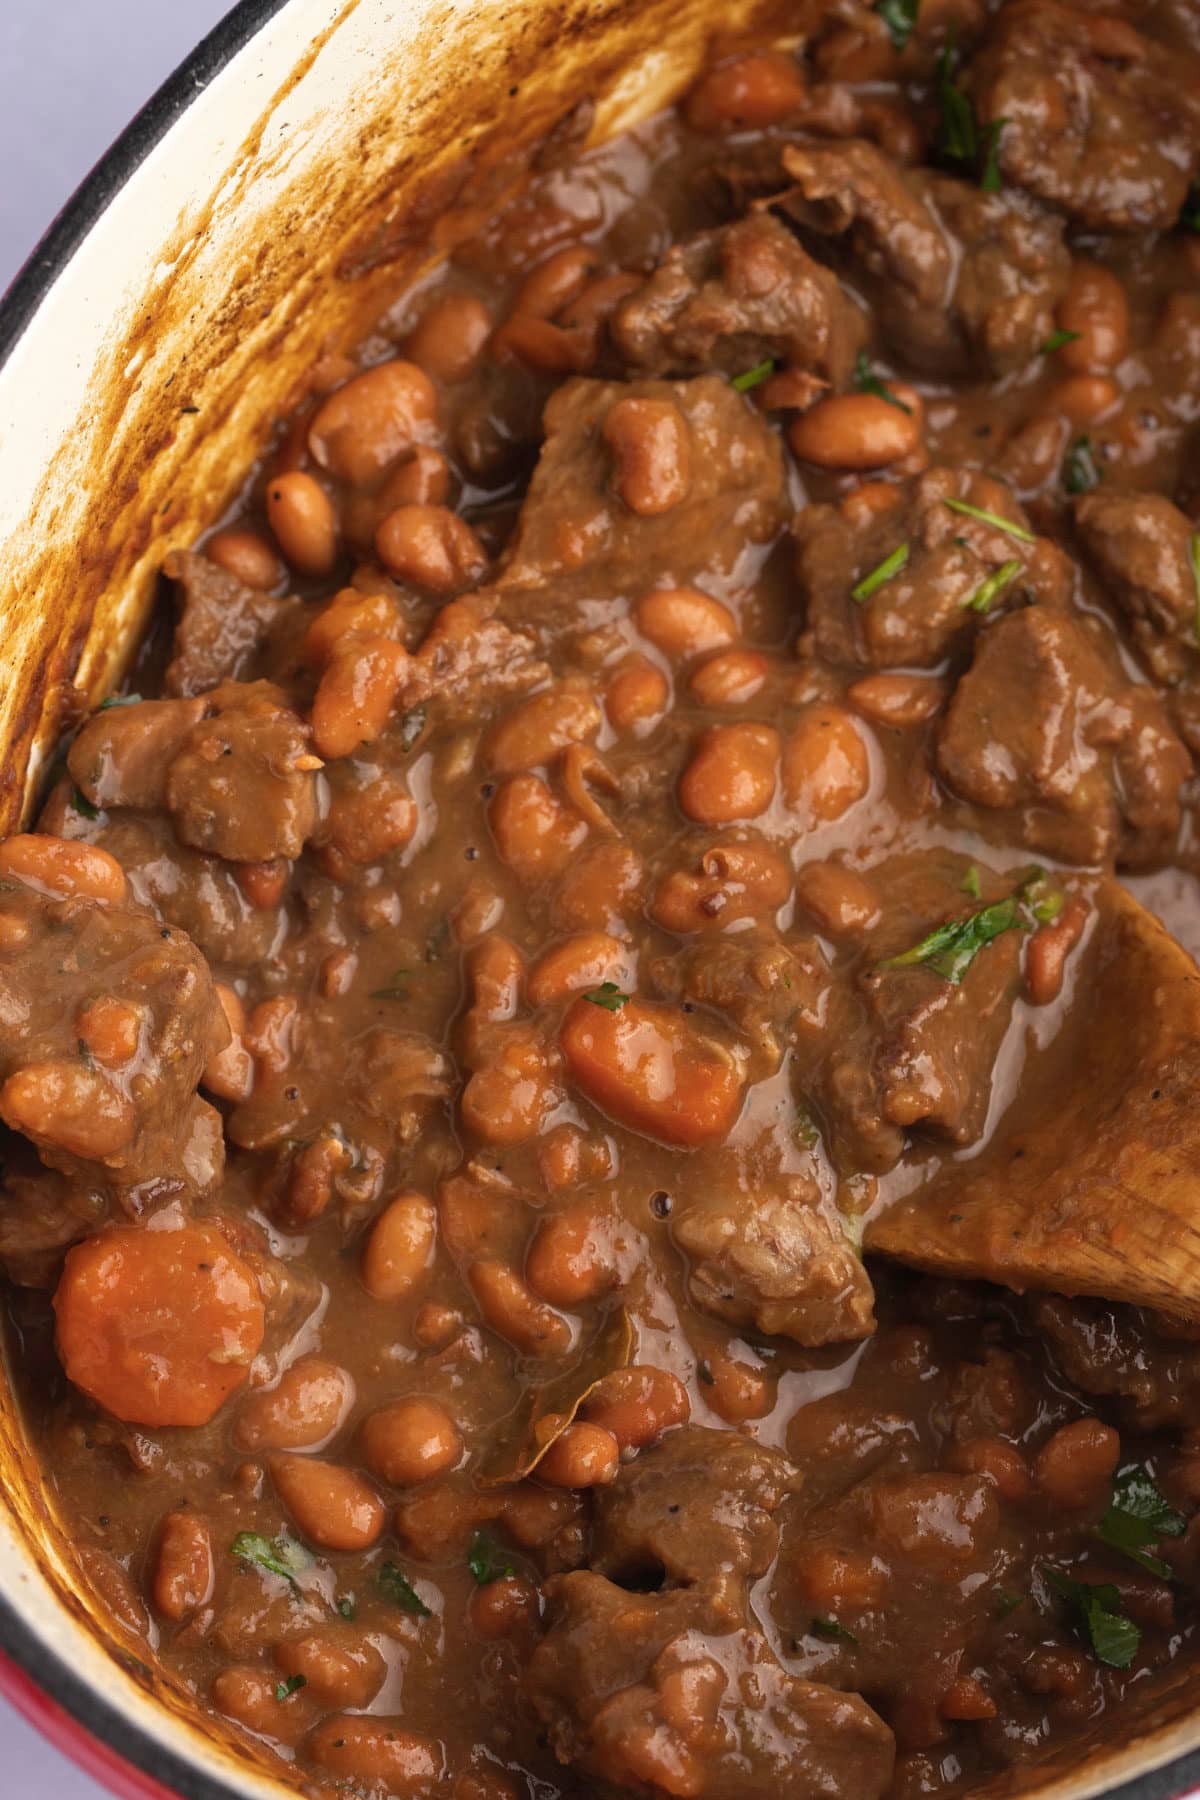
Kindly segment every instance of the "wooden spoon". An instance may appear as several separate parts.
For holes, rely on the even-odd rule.
[[[1200,1320],[1200,968],[1154,917],[1115,881],[1105,881],[1097,891],[1098,915],[1078,978],[1070,1055],[1056,1079],[1024,1093],[980,1155],[945,1167],[927,1186],[881,1213],[867,1227],[863,1247],[943,1276],[987,1279],[1020,1291],[1035,1289],[1094,1296],[1158,1308],[1187,1321]]]

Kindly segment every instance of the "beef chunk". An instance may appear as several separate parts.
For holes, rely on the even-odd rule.
[[[1082,1393],[1114,1401],[1122,1418],[1131,1426],[1147,1431],[1168,1429],[1191,1419],[1200,1385],[1200,1348],[1194,1342],[1174,1341],[1155,1329],[1155,1316],[1144,1309],[1087,1298],[1043,1294],[1029,1296],[1025,1304],[1030,1322],[1055,1370]]]
[[[0,1189],[0,1263],[7,1278],[20,1286],[53,1288],[67,1247],[95,1231],[109,1216],[110,1203],[103,1178],[84,1183],[43,1167],[30,1152],[24,1152],[20,1139],[13,1138],[5,1147],[3,1179]]]
[[[806,1176],[780,1177],[779,1191],[723,1192],[692,1203],[673,1224],[673,1239],[690,1260],[689,1291],[695,1305],[735,1325],[750,1326],[767,1335],[782,1334],[808,1347],[869,1336],[874,1328],[872,1287],[860,1260],[848,1242],[836,1211],[825,1203],[818,1182]]]
[[[939,371],[975,365],[997,376],[1028,364],[1053,327],[1053,309],[1066,287],[1070,267],[1061,224],[1020,193],[992,194],[935,172],[901,169],[873,145],[860,140],[844,144],[789,146],[782,155],[785,172],[796,185],[778,202],[807,230],[836,242],[857,284],[866,286],[890,343],[911,363]]]
[[[832,273],[809,257],[786,226],[767,213],[758,213],[673,246],[650,278],[617,308],[609,329],[618,351],[629,365],[654,375],[683,375],[717,368],[734,376],[770,358],[837,380],[845,371],[849,348],[843,323],[850,315]]]
[[[798,1478],[782,1453],[732,1433],[692,1426],[672,1432],[622,1467],[612,1486],[596,1491],[595,1530],[592,1566],[601,1573],[636,1587],[665,1578],[671,1584],[700,1582],[717,1574],[757,1577],[770,1565],[779,1539],[773,1516]]]
[[[1017,839],[1030,847],[1080,863],[1141,862],[1165,852],[1179,823],[1179,788],[1190,772],[1190,759],[1150,689],[1128,685],[1105,655],[1100,640],[1084,620],[1035,606],[1003,619],[981,635],[971,669],[958,685],[944,719],[937,751],[938,770],[951,789],[975,805],[1009,813]]]
[[[478,721],[481,713],[499,699],[541,685],[550,677],[547,665],[536,657],[534,641],[526,629],[514,629],[496,614],[504,598],[493,590],[482,591],[450,602],[437,613],[423,641],[410,660],[405,679],[394,703],[394,715],[402,719],[416,708],[432,707],[441,722]]]
[[[165,685],[168,694],[184,697],[198,696],[221,682],[242,677],[274,622],[294,602],[248,586],[201,555],[190,551],[172,551],[164,561],[164,573],[180,587],[180,610],[174,636],[174,656],[166,672]]]
[[[1047,539],[1027,542],[994,525],[955,511],[946,501],[961,501],[1012,522],[1024,535],[1030,529],[1009,491],[992,478],[938,467],[895,489],[892,505],[861,518],[852,496],[840,506],[821,504],[802,509],[794,523],[797,577],[806,608],[806,627],[817,655],[847,667],[933,666],[975,634],[984,618],[1011,607],[1026,593],[1054,605],[1070,595],[1071,570],[1064,555]],[[853,588],[903,547],[908,549],[902,566],[863,600],[854,600]],[[988,580],[1014,561],[1018,566],[986,603],[986,615],[973,606]]]
[[[756,412],[719,376],[701,376],[687,383],[568,381],[554,393],[545,411],[546,439],[508,552],[500,586],[521,591],[506,600],[506,608],[525,618],[539,606],[526,592],[577,574],[608,583],[610,589],[638,593],[671,580],[683,581],[708,571],[729,575],[747,548],[771,540],[782,519],[783,463],[777,438]],[[688,451],[686,493],[667,510],[650,514],[636,512],[614,491],[615,459],[602,434],[606,418],[617,402],[632,399],[652,401],[678,411]]]
[[[811,940],[783,944],[774,933],[750,930],[686,946],[669,957],[657,958],[649,970],[655,989],[669,999],[714,1007],[727,1014],[747,1040],[752,1055],[747,1078],[759,1081],[776,1072],[782,1061],[788,1037],[786,1028],[801,1008],[817,1018],[830,974],[818,947]]]
[[[206,714],[206,702],[199,698],[181,700],[154,700],[104,706],[83,725],[68,753],[68,768],[77,787],[94,807],[124,807],[155,811],[166,806],[167,770],[194,727]]]
[[[873,933],[852,987],[832,993],[830,1011],[817,1025],[798,1021],[796,1036],[797,1081],[826,1119],[832,1158],[841,1169],[887,1171],[901,1157],[907,1132],[916,1129],[961,1146],[976,1141],[987,1120],[995,1060],[1009,1024],[1020,981],[1020,931],[997,934],[975,955],[956,982],[926,963],[882,966],[923,942],[932,929],[1010,895],[1013,883],[975,864],[983,898],[975,903],[962,891],[967,862],[956,854],[938,851],[893,858],[872,879],[889,897],[888,915]]]
[[[13,880],[1,897],[7,943],[20,942],[20,955],[6,954],[0,969],[0,1016],[5,1024],[0,1050],[0,1118],[33,1141],[42,1160],[87,1188],[100,1182],[112,1190],[151,1187],[162,1196],[206,1189],[219,1177],[221,1165],[220,1119],[194,1097],[204,1063],[230,1037],[206,963],[182,932],[162,927],[152,915],[129,901],[102,903],[81,896],[53,898]]]
[[[1169,499],[1159,494],[1098,492],[1080,497],[1075,504],[1075,524],[1083,549],[1106,591],[1129,621],[1132,634],[1154,676],[1163,683],[1174,684],[1195,668],[1197,644],[1197,583],[1191,556],[1192,522]]]
[[[971,64],[966,81],[984,127],[1003,121],[996,140],[1002,177],[1068,214],[1079,225],[1106,231],[1142,231],[1167,228],[1177,220],[1200,154],[1200,66],[1186,51],[1170,50],[1142,36],[1129,23],[1046,0],[1019,0],[1001,10],[991,34]]]
[[[322,766],[309,747],[307,728],[290,709],[281,690],[266,682],[243,684],[229,682],[207,695],[209,716],[191,730],[170,765],[166,779],[166,802],[181,842],[235,862],[254,862],[297,857],[317,824],[316,770]]]
[[[553,1577],[545,1586],[550,1605],[549,1630],[531,1659],[524,1687],[559,1759],[604,1782],[656,1796],[703,1793],[707,1800],[774,1800],[779,1793],[878,1800],[891,1780],[893,1735],[861,1698],[792,1676],[780,1666],[760,1632],[747,1628],[721,1591],[630,1595],[588,1570]]]

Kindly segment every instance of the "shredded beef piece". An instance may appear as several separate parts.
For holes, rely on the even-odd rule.
[[[180,587],[180,611],[175,631],[174,654],[163,683],[168,693],[186,698],[202,694],[224,681],[238,679],[245,674],[273,624],[295,602],[248,586],[201,554],[183,550],[170,552],[164,563],[164,573]]]

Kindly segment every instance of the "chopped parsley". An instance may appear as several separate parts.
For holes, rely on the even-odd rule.
[[[1196,639],[1200,643],[1200,532],[1191,536],[1189,540],[1189,556],[1196,593],[1196,608],[1193,628]]]
[[[906,47],[917,22],[920,0],[876,0],[875,10],[886,27],[894,50],[901,54]]]
[[[71,804],[73,809],[89,820],[96,820],[99,816],[99,809],[91,802],[85,796],[77,786],[72,789]]]
[[[1089,437],[1085,435],[1075,440],[1069,449],[1064,459],[1062,474],[1063,485],[1067,493],[1074,495],[1086,493],[1095,488],[1101,480],[1101,472],[1096,462]]]
[[[850,592],[854,602],[861,604],[867,600],[882,586],[904,568],[909,558],[909,546],[907,542],[902,544],[855,585]]]
[[[1200,233],[1200,183],[1192,187],[1187,196],[1180,218],[1180,223],[1183,228],[1195,233]]]
[[[987,612],[992,601],[1021,573],[1023,566],[1019,559],[1012,559],[1006,562],[983,582],[971,597],[962,603],[968,609],[982,614]]]
[[[467,1561],[470,1572],[477,1585],[484,1586],[501,1579],[512,1576],[515,1572],[513,1565],[503,1560],[504,1553],[489,1534],[479,1531],[474,1534],[469,1547]]]
[[[977,901],[981,898],[981,881],[978,867],[972,863],[968,868],[960,885],[961,890]]]
[[[957,55],[955,43],[950,37],[939,54],[936,69],[936,89],[940,115],[939,148],[943,156],[954,162],[974,164],[979,148],[979,135],[974,109],[970,99],[958,88],[955,78]]]
[[[590,1003],[610,1012],[616,1012],[631,999],[631,995],[624,992],[614,982],[606,981],[596,988],[585,992],[583,998]]]
[[[857,391],[876,396],[911,417],[914,408],[898,398],[872,370],[865,352],[860,351],[856,361],[854,380]]]
[[[296,1674],[277,1684],[275,1691],[276,1701],[282,1704],[298,1692],[307,1686],[307,1678],[302,1674]]]
[[[298,1542],[283,1535],[273,1540],[255,1533],[243,1532],[236,1536],[231,1545],[231,1553],[242,1561],[254,1565],[295,1585],[297,1575],[311,1565],[311,1554]]]
[[[817,1616],[812,1619],[810,1627],[812,1634],[826,1641],[844,1641],[854,1645],[859,1644],[857,1636],[833,1617],[823,1617]]]
[[[1136,1465],[1120,1471],[1114,1481],[1111,1501],[1097,1528],[1097,1534],[1106,1544],[1119,1551],[1149,1573],[1165,1580],[1172,1579],[1173,1571],[1169,1563],[1147,1551],[1145,1547],[1164,1537],[1176,1538],[1184,1533],[1186,1520],[1168,1504],[1145,1469]]]
[[[406,752],[412,749],[421,735],[426,725],[427,713],[425,706],[418,704],[402,715],[397,728],[397,735],[401,749]]]
[[[1064,328],[1059,328],[1054,331],[1039,348],[1038,354],[1044,356],[1050,355],[1074,341],[1078,340],[1080,333]]]
[[[389,1561],[383,1563],[378,1573],[378,1586],[385,1598],[406,1612],[418,1617],[431,1617],[431,1611],[397,1565]]]
[[[998,1620],[1006,1618],[1022,1605],[1026,1597],[1020,1593],[998,1584],[994,1591],[993,1616]]]
[[[1035,865],[1023,882],[1019,891],[1021,897],[1038,924],[1049,924],[1058,916],[1065,904],[1065,896],[1061,890],[1052,886],[1044,870]]]
[[[114,695],[108,696],[101,701],[97,710],[106,710],[138,704],[142,702],[143,697],[137,693],[125,695]]]
[[[391,985],[370,991],[369,997],[373,999],[383,999],[405,1001],[410,997],[410,991],[404,984],[405,978],[411,975],[412,971],[407,968],[399,968],[394,972]]]
[[[945,498],[943,503],[949,510],[993,527],[1018,541],[1030,544],[1036,543],[1035,534],[1024,526],[1003,516],[956,498]]]
[[[776,363],[775,358],[766,358],[762,362],[732,378],[731,385],[738,392],[744,393],[763,383],[775,371]]]
[[[357,1611],[354,1594],[350,1594],[337,1601],[336,1608],[338,1614],[347,1621],[354,1621],[357,1616]]]
[[[1028,928],[1019,896],[1013,895],[936,928],[911,949],[878,964],[882,970],[924,965],[955,985],[960,984],[976,955],[988,944],[1008,930]]]
[[[980,187],[984,192],[995,193],[1002,191],[1003,182],[998,159],[999,137],[1008,120],[1002,117],[991,122],[983,132],[984,162],[980,180]]]
[[[1140,1643],[1140,1633],[1136,1624],[1120,1612],[1120,1595],[1112,1583],[1093,1584],[1075,1581],[1057,1569],[1046,1567],[1043,1572],[1051,1586],[1076,1611],[1078,1628],[1098,1660],[1108,1666],[1124,1670],[1130,1667]]]

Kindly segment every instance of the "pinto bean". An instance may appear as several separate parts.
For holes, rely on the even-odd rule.
[[[815,862],[803,866],[796,876],[796,893],[799,903],[814,919],[825,934],[836,939],[860,937],[878,921],[881,911],[878,897],[868,882],[853,871],[836,862]]]
[[[1077,333],[1074,340],[1061,346],[1055,354],[1063,367],[1075,374],[1106,373],[1123,361],[1129,350],[1129,306],[1124,287],[1118,277],[1102,265],[1083,259],[1073,261],[1066,294],[1056,310],[1059,327]]]
[[[215,993],[229,1029],[230,1041],[224,1048],[209,1054],[202,1075],[202,1084],[213,1094],[236,1102],[246,1099],[252,1090],[254,1081],[254,1061],[245,1044],[246,1017],[244,1005],[235,991],[226,984],[218,982],[214,984]]]
[[[644,873],[642,859],[631,845],[615,841],[589,845],[578,857],[572,857],[554,896],[553,915],[556,925],[567,930],[601,930],[617,936],[624,928],[624,921],[639,908]]]
[[[426,373],[414,363],[394,359],[364,371],[331,394],[318,409],[308,433],[309,449],[318,464],[352,486],[361,487],[378,478],[398,457],[411,450],[417,440],[433,428],[436,415],[436,393]]]
[[[1061,990],[1068,958],[1081,939],[1089,917],[1089,908],[1081,898],[1075,896],[1068,901],[1056,919],[1040,926],[1030,937],[1026,951],[1025,978],[1031,1000],[1036,1004],[1047,1004],[1056,999]]]
[[[522,1279],[506,1264],[490,1259],[475,1262],[469,1273],[469,1281],[485,1322],[498,1334],[526,1355],[556,1358],[565,1354],[572,1342],[571,1327],[562,1315],[536,1297]]]
[[[866,1553],[816,1545],[802,1548],[800,1559],[793,1565],[794,1579],[806,1602],[821,1616],[836,1618],[878,1604],[884,1596],[887,1582],[886,1570]]]
[[[538,1464],[536,1470],[537,1479],[551,1486],[575,1489],[606,1485],[614,1480],[619,1470],[619,1445],[612,1433],[599,1424],[577,1420],[571,1424],[556,1438]]]
[[[329,761],[348,756],[376,740],[383,732],[408,667],[408,654],[400,645],[383,636],[351,634],[334,653],[320,681],[312,707],[313,741],[320,755]]]
[[[463,1126],[489,1144],[518,1144],[538,1135],[558,1098],[546,1049],[540,1038],[534,1032],[511,1026],[485,1066],[474,1071],[463,1090],[460,1103]]]
[[[353,634],[361,636],[396,636],[401,623],[400,616],[393,600],[384,594],[365,594],[354,588],[342,588],[310,624],[302,642],[302,656],[313,669],[324,669],[343,639]]]
[[[214,1566],[211,1535],[207,1521],[199,1514],[185,1508],[167,1514],[160,1524],[152,1589],[153,1602],[160,1615],[176,1624],[211,1600],[214,1587]]]
[[[914,409],[911,415],[875,394],[849,393],[830,395],[793,420],[788,429],[788,440],[796,457],[819,468],[840,471],[866,471],[886,467],[913,454],[921,444],[922,424],[914,391],[894,382],[891,391]]]
[[[692,757],[680,778],[678,792],[680,806],[688,817],[704,825],[722,825],[760,816],[774,798],[780,747],[779,733],[772,726],[751,722],[712,726],[700,734]]]
[[[663,928],[683,934],[723,927],[741,918],[773,916],[789,897],[792,881],[789,866],[777,852],[761,840],[743,839],[714,844],[700,856],[699,869],[670,871],[658,885],[650,909],[651,915]]]
[[[684,659],[731,644],[736,636],[736,623],[728,608],[709,595],[692,588],[666,588],[652,591],[638,602],[634,616],[639,632],[666,655]]]
[[[546,376],[562,376],[582,371],[588,363],[588,347],[577,335],[550,321],[526,314],[514,313],[495,333],[492,340],[492,354],[500,364],[520,363],[529,369]]]
[[[242,527],[232,527],[214,533],[205,544],[204,551],[209,560],[247,586],[255,589],[271,590],[284,578],[283,565],[272,547],[255,531]]]
[[[1083,1418],[1058,1428],[1040,1449],[1034,1461],[1033,1473],[1038,1489],[1058,1506],[1069,1511],[1082,1511],[1100,1508],[1108,1501],[1111,1479],[1120,1457],[1120,1437],[1113,1428],[1095,1418]]]
[[[767,658],[755,650],[732,649],[713,656],[692,673],[689,684],[692,693],[701,705],[715,708],[740,706],[747,703],[759,693],[765,683],[770,666]]]
[[[627,948],[617,939],[604,932],[588,932],[571,938],[547,951],[530,972],[527,983],[527,996],[532,1007],[552,1005],[583,989],[596,987],[605,981],[621,982],[628,979],[629,961]]]
[[[553,254],[533,270],[522,283],[513,302],[513,312],[544,319],[553,318],[581,293],[598,265],[597,253],[588,245],[571,243]]]
[[[365,786],[335,792],[331,799],[323,833],[323,848],[332,850],[356,867],[364,867],[381,861],[393,852],[404,848],[412,841],[420,821],[420,812],[403,779],[383,772]]]
[[[107,1068],[120,1068],[129,1062],[138,1051],[145,1014],[145,1009],[112,995],[102,995],[94,999],[80,1009],[76,1016],[75,1027],[79,1042],[85,1045],[92,1059]]]
[[[511,1020],[519,1008],[525,972],[523,957],[513,944],[497,934],[493,933],[473,944],[465,960],[472,996],[471,1011],[486,1021],[499,1022]]]
[[[1033,1484],[1028,1466],[1020,1450],[1003,1439],[995,1437],[977,1437],[952,1445],[947,1460],[948,1466],[957,1472],[983,1474],[994,1483],[1002,1499],[1013,1504],[1023,1504],[1033,1496]]]
[[[266,492],[266,508],[268,523],[287,562],[300,573],[313,576],[326,576],[332,571],[338,554],[338,525],[332,501],[315,477],[302,470],[291,470],[276,476],[269,482]]]
[[[423,313],[406,344],[407,355],[435,380],[449,385],[464,381],[477,365],[492,331],[492,319],[488,307],[476,296],[465,293],[451,293],[436,299]]]
[[[936,713],[946,698],[946,689],[940,681],[926,677],[888,672],[865,677],[850,686],[846,696],[859,713],[882,725],[903,728],[924,722]]]
[[[690,1416],[690,1403],[686,1389],[676,1376],[669,1372],[652,1366],[635,1364],[605,1376],[587,1397],[581,1409],[581,1416],[611,1431],[621,1450],[640,1449],[653,1442],[666,1431],[687,1422]]]
[[[383,518],[375,533],[375,550],[388,573],[439,594],[451,594],[476,584],[485,570],[487,559],[479,539],[469,525],[446,506],[413,504],[398,507]]]
[[[444,1756],[440,1742],[414,1734],[397,1718],[380,1715],[340,1713],[322,1720],[309,1734],[305,1748],[310,1761],[341,1780],[385,1792],[394,1800],[425,1800],[444,1777]]]
[[[761,51],[737,57],[710,69],[692,89],[685,103],[686,118],[693,129],[708,133],[727,130],[759,129],[782,123],[800,111],[805,102],[805,86],[800,67],[795,57],[774,51]]]
[[[600,709],[584,683],[566,682],[525,699],[503,716],[488,734],[484,746],[485,765],[493,774],[510,775],[549,764],[567,744],[588,742],[595,737],[601,722]]]
[[[327,1358],[313,1355],[300,1358],[285,1371],[273,1388],[250,1394],[240,1407],[232,1436],[239,1448],[255,1453],[288,1450],[319,1450],[338,1431],[348,1415],[355,1398],[355,1382],[347,1370]]]
[[[392,1199],[373,1224],[363,1253],[362,1278],[368,1293],[378,1300],[391,1301],[404,1298],[412,1292],[430,1265],[436,1233],[436,1211],[431,1201],[419,1192],[405,1192]]]
[[[307,1541],[329,1550],[360,1551],[369,1548],[380,1537],[387,1521],[387,1509],[376,1491],[356,1472],[341,1465],[306,1456],[272,1455],[268,1465],[278,1495]]]
[[[593,1201],[580,1201],[559,1212],[550,1213],[542,1220],[530,1246],[524,1273],[530,1287],[540,1298],[557,1307],[574,1308],[596,1298],[613,1284],[615,1277],[612,1254],[603,1219]]]
[[[12,877],[41,892],[58,898],[81,897],[107,904],[118,904],[126,895],[126,876],[115,858],[99,847],[42,834],[18,834],[0,842],[0,877]]]
[[[1055,385],[1049,397],[1049,404],[1074,423],[1081,424],[1094,423],[1115,408],[1121,400],[1121,392],[1114,380],[1102,375],[1081,374],[1069,376]]]
[[[217,1711],[255,1733],[289,1744],[302,1737],[311,1725],[314,1709],[305,1692],[289,1696],[285,1702],[278,1700],[278,1677],[269,1670],[255,1666],[235,1666],[221,1670],[212,1683],[212,1699]]]
[[[563,873],[588,833],[585,822],[558,801],[540,777],[524,773],[508,780],[499,788],[490,805],[489,818],[499,856],[523,882],[532,885]]]
[[[486,1583],[471,1594],[468,1610],[471,1627],[481,1638],[491,1641],[523,1637],[530,1634],[539,1617],[538,1594],[532,1583],[518,1576],[510,1575]]]
[[[870,757],[862,732],[849,712],[835,705],[816,704],[805,710],[789,737],[783,751],[782,782],[784,797],[789,807],[804,813],[811,824],[836,820],[865,795],[870,784]]]
[[[448,1412],[438,1401],[419,1396],[403,1398],[370,1414],[363,1427],[363,1445],[366,1462],[372,1473],[392,1486],[414,1486],[457,1467],[463,1455],[463,1436]]]
[[[570,1075],[592,1101],[623,1124],[674,1145],[692,1146],[725,1138],[741,1104],[742,1078],[735,1061],[699,1035],[677,1010],[632,998],[612,1012],[581,997],[572,1002],[561,1027],[560,1042]]]
[[[660,516],[684,501],[690,488],[690,441],[687,423],[672,402],[631,397],[618,400],[607,412],[600,434],[614,457],[614,488],[632,512],[642,516]]]
[[[670,689],[666,678],[658,668],[645,657],[633,656],[623,660],[605,690],[605,709],[610,723],[617,732],[641,732],[662,716],[669,702]]]
[[[138,1121],[132,1104],[101,1071],[77,1061],[63,1059],[30,1063],[12,1073],[0,1088],[0,1116],[10,1128],[77,1157],[102,1161],[117,1158],[134,1137]]]
[[[302,1677],[308,1696],[326,1706],[367,1707],[382,1687],[387,1671],[386,1661],[370,1640],[360,1635],[331,1628],[277,1644],[274,1653],[277,1666],[286,1677]]]

